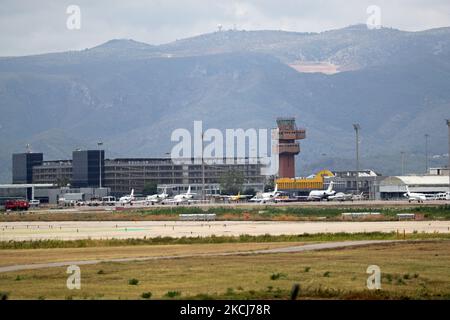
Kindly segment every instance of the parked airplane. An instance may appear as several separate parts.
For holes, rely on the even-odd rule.
[[[158,194],[150,195],[146,197],[146,201],[151,203],[151,204],[163,202],[167,197],[168,199],[167,188],[164,188],[162,193],[160,194]]]
[[[364,192],[361,192],[361,194],[353,195],[352,200],[356,200],[356,201],[360,200],[364,200]]]
[[[408,198],[409,203],[410,202],[414,201],[423,202],[427,200],[427,198],[425,194],[421,193],[411,193],[409,190],[408,186],[406,186],[406,191],[407,191],[404,195],[404,197]]]
[[[226,199],[230,201],[239,201],[243,199],[246,199],[252,197],[252,195],[241,195],[239,191],[237,195],[220,195],[219,197],[223,199]]]
[[[341,192],[339,192],[334,195],[328,197],[328,200],[337,201],[353,201],[354,199],[354,195],[352,194],[348,194]]]
[[[133,190],[132,188],[131,193],[132,194],[124,196],[119,199],[119,202],[124,205],[127,204],[132,204],[132,202],[135,198],[134,197],[134,188]]]
[[[174,197],[170,202],[176,203],[177,205],[180,203],[188,202],[189,203],[193,198],[193,196],[197,193],[192,193],[191,190],[191,186],[189,185],[187,192],[182,194],[176,195]]]
[[[281,193],[278,190],[278,186],[276,183],[274,191],[270,192],[267,192],[258,194],[249,200],[252,201],[262,203],[270,202],[275,201],[276,197]]]
[[[333,181],[331,181],[329,185],[327,190],[312,190],[309,195],[307,199],[310,200],[314,201],[327,199],[331,196],[334,196],[336,193],[336,191],[333,191]]]

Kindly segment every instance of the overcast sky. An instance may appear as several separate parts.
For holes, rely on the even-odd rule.
[[[450,26],[450,0],[271,0],[177,0],[90,0],[40,0],[2,0],[0,4],[0,56],[21,55],[58,51],[77,50],[95,46],[111,39],[122,38],[129,38],[152,44],[160,44],[195,35],[216,31],[221,24],[224,30],[233,28],[251,30],[270,29],[305,32],[316,32],[343,27],[358,23],[365,23],[368,17],[366,11],[369,5],[378,5],[381,10],[381,25],[411,31]],[[81,11],[81,28],[77,30],[69,30],[66,25],[69,16],[66,12],[68,5],[78,5]]]

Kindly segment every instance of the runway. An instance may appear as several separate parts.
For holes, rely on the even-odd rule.
[[[67,221],[65,222],[8,222],[0,223],[0,241],[44,240],[49,239],[59,240],[94,239],[113,239],[168,237],[203,237],[215,235],[220,236],[257,235],[269,234],[274,235],[285,235],[347,232],[345,233],[372,232],[405,232],[450,233],[450,221],[388,221],[366,222],[317,222],[235,221],[196,222],[188,221]]]

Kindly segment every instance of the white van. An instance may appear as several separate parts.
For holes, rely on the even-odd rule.
[[[40,200],[39,200],[33,199],[35,200],[30,200],[29,203],[30,207],[38,207],[40,204]]]

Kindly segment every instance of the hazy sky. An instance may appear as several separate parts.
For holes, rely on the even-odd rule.
[[[251,30],[268,29],[317,32],[343,27],[358,23],[365,23],[368,17],[367,6],[376,5],[381,8],[381,25],[405,30],[414,31],[438,27],[450,26],[450,0],[262,0],[177,0],[90,0],[40,0],[2,0],[0,4],[0,56],[30,54],[57,51],[76,50],[94,46],[114,38],[129,38],[153,44],[160,44],[195,35],[216,31],[220,24],[224,30],[232,28]],[[81,28],[77,30],[69,30],[65,24],[69,16],[66,12],[68,5],[78,5],[81,11]]]

